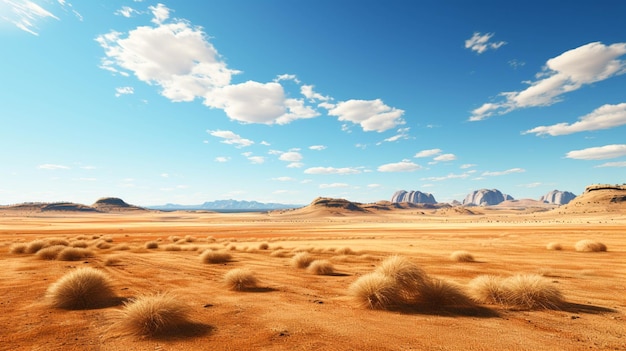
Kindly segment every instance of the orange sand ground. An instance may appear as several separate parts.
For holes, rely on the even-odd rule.
[[[532,213],[498,210],[469,215],[409,209],[362,215],[343,213],[328,217],[325,213],[224,214],[183,212],[73,213],[24,213],[0,211],[0,346],[2,350],[626,350],[626,217],[624,213],[560,214],[556,212]],[[464,285],[480,274],[510,275],[518,273],[539,273],[561,289],[568,304],[558,310],[514,310],[496,305],[483,305],[484,309],[406,312],[369,310],[359,307],[348,294],[348,286],[361,275],[372,271],[380,260],[394,253],[406,256],[431,275]],[[157,339],[142,339],[126,335],[115,327],[122,305],[92,310],[69,311],[50,308],[43,297],[48,286],[67,271],[87,266],[103,270],[112,278],[116,293],[125,299],[157,291],[175,292],[192,307],[193,331]],[[81,235],[93,244],[98,236],[112,241],[109,249],[91,248],[96,255],[81,262],[42,261],[32,254],[9,254],[10,244],[42,238],[74,238]],[[330,259],[339,275],[319,276],[291,266],[288,258],[297,250],[308,250],[315,258]],[[222,274],[235,267],[248,267],[256,273],[262,288],[251,292],[234,292],[223,287]],[[225,264],[203,264],[198,258],[200,250],[216,246],[229,248],[234,260]],[[580,239],[594,239],[607,245],[609,252],[589,253],[575,252],[573,246]],[[471,252],[478,262],[460,263],[449,260],[449,254],[457,249]],[[180,244],[182,251],[164,251],[171,236],[196,238],[194,242]],[[144,243],[150,240],[160,240],[159,250],[144,249]],[[561,242],[563,251],[546,250],[548,242]],[[104,261],[111,256],[119,257],[119,264],[105,267]],[[287,251],[288,257],[269,256],[280,247]],[[131,250],[115,249],[117,244],[127,244]],[[342,247],[352,249],[353,253],[338,253]],[[264,242],[269,243],[269,250],[257,249]]]

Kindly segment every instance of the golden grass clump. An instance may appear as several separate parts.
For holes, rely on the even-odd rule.
[[[26,252],[26,253],[33,254],[37,253],[40,250],[47,246],[48,246],[46,241],[44,240],[38,240],[40,239],[29,242],[27,245]]]
[[[418,305],[433,308],[439,308],[449,306],[470,306],[474,304],[470,297],[466,294],[460,286],[454,283],[443,279],[433,278],[427,280],[425,284],[421,285],[419,290],[418,290],[413,302]]]
[[[145,248],[148,249],[158,249],[159,245],[158,242],[154,241],[149,241],[145,243]]]
[[[459,262],[475,262],[475,260],[473,256],[470,252],[462,250],[458,250],[460,251],[456,251],[452,252],[450,256],[451,260]]]
[[[214,264],[217,263],[224,263],[229,261],[233,258],[232,257],[228,252],[222,251],[217,251],[205,250],[200,256],[201,262],[209,264],[210,263]]]
[[[160,293],[156,294],[140,296],[125,304],[124,308],[120,311],[121,319],[118,326],[126,333],[140,337],[157,337],[167,335],[175,335],[180,332],[191,323],[189,320],[190,308],[180,297],[170,293]]]
[[[95,247],[99,249],[106,250],[104,249],[109,249],[113,246],[111,244],[103,240],[99,240],[95,243]]]
[[[224,276],[224,281],[226,285],[230,290],[239,291],[243,291],[257,287],[258,281],[254,274],[250,269],[246,268],[238,268],[228,271]]]
[[[405,257],[395,255],[385,258],[380,264],[375,271],[386,276],[388,276],[397,281],[407,300],[411,300],[416,291],[419,291],[423,285],[427,284],[428,276],[424,271]]]
[[[179,246],[174,244],[168,244],[170,245],[166,245],[162,248],[166,251],[180,251],[183,249]]]
[[[47,289],[46,296],[52,306],[57,308],[68,309],[85,309],[102,307],[110,304],[115,295],[111,287],[110,281],[106,274],[96,269],[88,267],[73,270],[63,276]]]
[[[516,308],[527,309],[535,309],[558,308],[563,302],[562,292],[548,280],[541,276],[536,274],[519,274],[510,277],[504,278],[492,276],[479,276],[470,282],[470,288],[473,298],[479,302],[486,303],[494,303]]]
[[[118,255],[114,255],[106,258],[103,263],[106,266],[114,266],[119,265],[122,261],[121,257]]]
[[[292,257],[291,262],[292,266],[296,267],[297,268],[307,268],[313,260],[313,257],[307,252],[299,252]]]
[[[46,246],[54,246],[58,245],[63,246],[68,246],[69,244],[68,240],[67,240],[60,238],[50,238],[46,240]]]
[[[546,247],[547,250],[554,250],[559,251],[557,250],[562,250],[562,245],[559,243],[555,242],[551,242],[547,244]]]
[[[356,253],[350,248],[348,247],[342,247],[338,249],[334,252],[340,255],[351,255]]]
[[[23,254],[27,252],[28,244],[24,243],[15,243],[10,246],[9,252],[12,254]]]
[[[397,305],[400,298],[400,293],[399,286],[395,280],[391,277],[378,272],[374,272],[363,275],[350,285],[349,292],[360,306],[371,309],[389,309]]]
[[[330,261],[326,260],[315,260],[311,262],[307,268],[307,271],[313,274],[318,275],[331,275],[335,273],[334,267],[332,263]]]
[[[579,241],[575,244],[575,250],[581,252],[602,252],[607,251],[607,248],[605,244],[595,241],[587,239]]]
[[[36,254],[37,258],[45,260],[55,260],[60,252],[64,249],[66,248],[66,246],[60,245],[56,245],[52,246],[49,246],[38,250]]]
[[[269,248],[269,244],[264,242],[264,243],[259,244],[258,249],[261,250],[268,250]]]
[[[272,251],[270,254],[271,257],[286,257],[290,256],[290,252],[288,250],[282,249],[277,249],[279,250]]]
[[[82,248],[86,248],[89,246],[87,241],[83,240],[77,240],[70,242],[69,246],[73,247]]]
[[[67,247],[58,253],[57,260],[66,261],[76,261],[84,259],[88,257],[92,257],[93,253],[90,249],[71,247]]]
[[[130,250],[131,248],[128,244],[124,244],[122,243],[123,244],[118,244],[112,247],[112,250],[123,251]]]

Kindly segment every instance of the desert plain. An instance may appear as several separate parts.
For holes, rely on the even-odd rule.
[[[31,211],[6,207],[0,210],[0,350],[626,350],[626,203],[605,201],[610,194],[598,191],[564,206],[553,208],[506,207],[492,208],[402,208],[355,211],[345,207],[308,206],[298,210],[251,213],[167,212],[137,210],[100,212],[70,211]],[[538,275],[562,293],[564,303],[547,308],[527,308],[479,302],[472,306],[372,309],[364,306],[351,294],[350,285],[375,269],[385,258],[395,255],[405,257],[432,277],[449,282],[468,294],[470,282],[480,275],[509,276],[520,274]],[[156,293],[170,293],[189,307],[188,324],[173,332],[150,337],[132,335],[120,327],[124,306],[137,297]],[[91,267],[106,273],[119,300],[104,307],[73,310],[52,307],[45,291],[64,274],[82,267]],[[33,253],[15,252],[13,246],[37,241],[82,242],[92,254],[75,261],[44,259]],[[242,291],[228,289],[223,276],[234,268],[248,268],[257,279],[256,287]],[[333,274],[319,274],[293,265],[293,256],[306,251],[313,259],[331,262]],[[576,242],[587,239],[603,243],[608,250],[600,252],[579,252],[574,249]],[[206,251],[228,252],[230,259],[219,263],[204,263],[199,257]],[[475,259],[471,262],[455,261],[450,254],[458,250],[467,251]],[[561,250],[547,249],[549,243],[559,243]]]

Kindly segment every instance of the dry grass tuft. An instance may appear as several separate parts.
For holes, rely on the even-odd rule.
[[[126,333],[140,337],[157,337],[165,335],[174,335],[190,324],[189,317],[191,310],[189,306],[179,297],[170,293],[159,293],[159,294],[140,296],[127,303],[121,311],[121,319],[119,325]]]
[[[24,243],[15,243],[10,246],[9,252],[12,254],[23,254],[27,252],[28,244]]]
[[[389,277],[396,281],[401,290],[403,296],[406,303],[412,303],[415,298],[416,293],[426,284],[429,278],[425,272],[415,264],[404,257],[395,255],[384,259],[374,272],[376,272]]]
[[[224,281],[226,285],[230,290],[241,291],[252,289],[257,287],[258,281],[254,274],[250,269],[244,268],[239,268],[228,271],[224,276]]]
[[[371,309],[389,309],[397,305],[400,300],[400,289],[396,281],[389,276],[376,272],[363,275],[350,285],[349,290],[350,295],[355,299],[357,303],[363,307]]]
[[[201,261],[208,264],[211,263],[213,264],[218,263],[224,263],[229,261],[233,258],[232,257],[228,252],[222,251],[214,251],[208,250],[203,252],[200,256]]]
[[[53,245],[55,246],[50,246],[40,249],[36,254],[37,258],[45,260],[55,260],[60,252],[64,249],[66,248],[66,246],[60,245]]]
[[[93,251],[83,248],[67,247],[58,253],[57,260],[66,261],[76,261],[84,259],[88,257],[93,257]]]
[[[259,244],[258,249],[261,250],[268,250],[269,248],[269,244],[264,242],[264,243]]]
[[[114,246],[113,245],[112,250],[120,251],[124,251],[129,250],[132,248],[127,244],[119,244]]]
[[[330,261],[326,260],[313,260],[309,265],[307,269],[307,271],[316,275],[331,275],[335,273],[334,267],[332,263]]]
[[[154,241],[150,241],[145,243],[145,248],[148,249],[158,249],[159,245],[158,242]]]
[[[109,249],[113,246],[112,245],[104,240],[98,240],[95,244],[95,246],[96,248],[104,250]]]
[[[340,255],[351,255],[356,253],[350,248],[348,247],[342,247],[338,249],[334,252]]]
[[[68,246],[69,244],[70,243],[66,240],[61,238],[50,238],[46,240],[46,245],[49,246],[54,246],[58,245],[63,246]]]
[[[299,252],[292,257],[291,262],[292,266],[296,267],[297,268],[307,268],[313,260],[313,257],[307,252]]]
[[[463,290],[460,286],[447,280],[434,278],[436,279],[429,279],[426,284],[423,284],[417,292],[416,290],[415,303],[418,305],[437,309],[442,308],[456,306],[473,306],[474,304],[472,300]]]
[[[110,284],[110,282],[106,274],[93,268],[86,267],[73,270],[66,274],[54,283],[50,285],[46,292],[46,296],[53,307],[67,309],[84,309],[102,307],[108,305],[115,296]]]
[[[605,244],[596,241],[585,239],[587,240],[582,240],[577,242],[575,245],[575,250],[581,252],[600,252],[607,251],[607,248]]]
[[[33,254],[37,253],[40,250],[47,246],[47,242],[44,240],[35,240],[27,244],[26,253]]]
[[[472,254],[467,251],[459,250],[460,251],[456,251],[452,252],[450,256],[451,260],[459,262],[475,262],[475,260]]]
[[[122,261],[121,257],[118,255],[114,255],[106,258],[103,263],[106,266],[114,266],[119,265]]]
[[[87,241],[83,240],[77,240],[70,242],[69,246],[73,247],[82,248],[86,248],[89,246]]]
[[[183,249],[180,246],[172,244],[168,244],[170,245],[166,245],[163,247],[165,251],[180,251]]]
[[[563,302],[562,292],[548,280],[537,274],[530,274],[522,275],[520,274],[506,278],[490,276],[479,276],[470,282],[470,289],[475,300],[484,303],[493,303],[523,309],[557,309]]]
[[[562,250],[562,245],[559,243],[555,242],[551,242],[547,244],[546,247],[547,250]]]
[[[273,257],[288,257],[290,256],[290,252],[287,250],[283,249],[279,249],[270,253],[270,256]]]

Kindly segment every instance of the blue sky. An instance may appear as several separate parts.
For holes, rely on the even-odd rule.
[[[626,3],[622,1],[581,1],[564,5],[558,1],[528,1],[517,3],[494,1],[287,1],[140,1],[0,0],[0,38],[2,45],[0,77],[0,205],[30,201],[69,201],[89,204],[103,196],[115,196],[137,205],[194,204],[221,199],[307,204],[317,196],[339,197],[363,203],[389,199],[396,190],[418,190],[432,193],[439,202],[461,200],[474,189],[495,188],[516,198],[537,198],[554,188],[579,193],[591,183],[621,183],[626,181]]]

